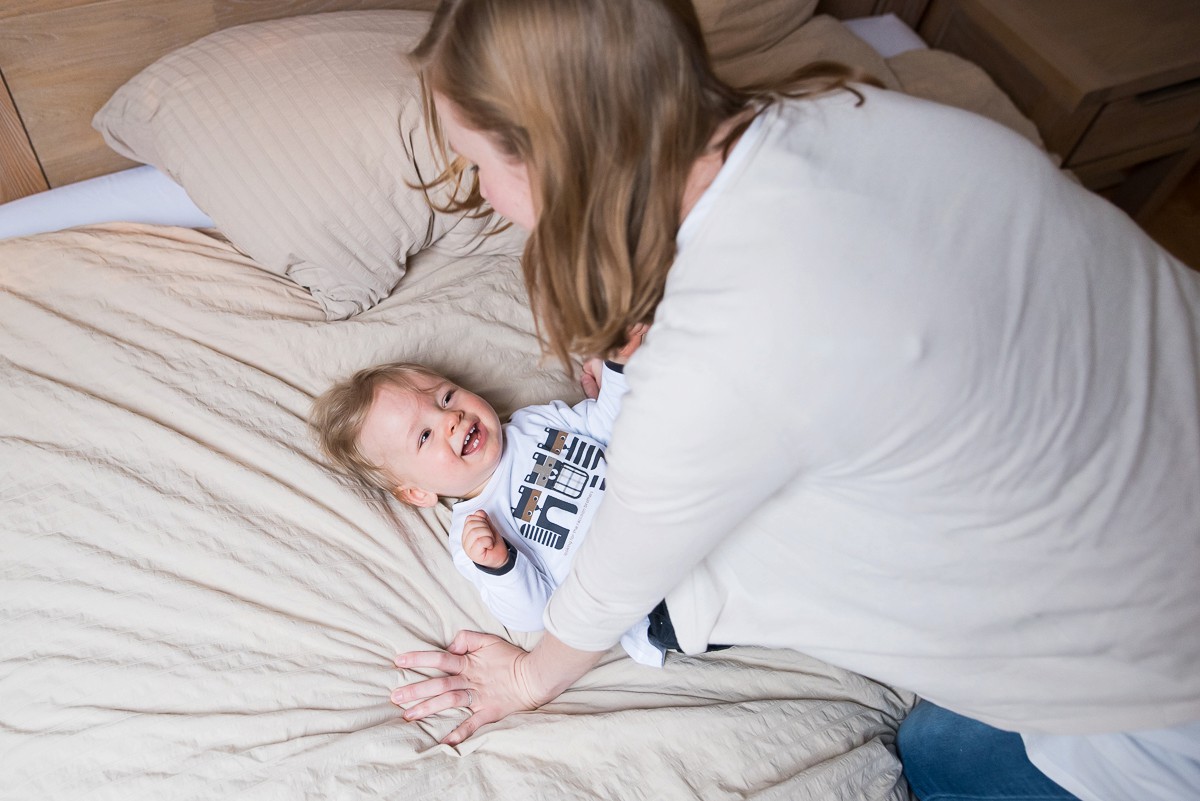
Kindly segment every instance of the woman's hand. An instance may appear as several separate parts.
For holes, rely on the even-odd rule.
[[[397,706],[414,700],[422,700],[403,714],[406,721],[419,720],[455,707],[467,707],[472,714],[440,742],[447,745],[458,745],[484,725],[497,721],[515,712],[532,710],[555,698],[596,663],[603,652],[581,651],[568,647],[547,632],[533,652],[527,652],[496,636],[470,631],[460,631],[445,651],[423,651],[402,653],[395,658],[395,666],[403,668],[431,667],[450,674],[444,677],[423,680],[394,690],[390,697]]]
[[[526,685],[520,665],[528,653],[498,637],[471,631],[460,631],[445,651],[408,652],[395,658],[396,667],[432,667],[451,675],[421,681],[393,690],[390,701],[398,705],[411,700],[427,699],[404,712],[403,717],[410,722],[456,707],[467,707],[472,714],[441,741],[446,745],[457,745],[483,725],[500,720],[511,713],[534,709],[549,698],[536,698]]]

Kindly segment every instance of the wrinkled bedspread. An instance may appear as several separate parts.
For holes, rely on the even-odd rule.
[[[742,648],[691,658],[672,654],[663,670],[640,667],[616,649],[577,686],[541,710],[495,723],[456,749],[436,744],[462,716],[461,711],[406,724],[388,701],[388,690],[418,677],[390,667],[394,652],[443,645],[462,627],[506,635],[450,561],[445,535],[449,509],[411,510],[356,486],[325,468],[304,422],[312,397],[355,369],[391,359],[422,360],[483,394],[505,415],[523,404],[580,397],[576,382],[539,354],[515,259],[474,257],[453,262],[423,253],[390,300],[350,321],[329,323],[305,290],[260,269],[219,238],[182,228],[106,225],[0,242],[0,798],[145,801],[200,799],[685,799],[904,799],[906,794],[889,744],[910,697],[794,653]],[[530,647],[538,635],[511,634],[513,641]]]

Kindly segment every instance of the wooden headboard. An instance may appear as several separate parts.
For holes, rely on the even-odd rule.
[[[92,116],[123,83],[164,54],[222,28],[260,20],[339,10],[396,8],[433,10],[438,0],[0,0],[0,202],[130,167],[134,164],[112,152],[90,125]],[[894,11],[914,28],[927,0],[821,0],[818,11],[842,18]]]
[[[0,202],[134,166],[110,150],[90,125],[92,116],[123,83],[166,53],[220,29],[254,21],[338,10],[394,8],[432,10],[438,0],[4,0],[0,5],[0,149]]]

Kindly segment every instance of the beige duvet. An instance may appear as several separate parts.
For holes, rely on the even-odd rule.
[[[421,514],[372,495],[327,471],[308,436],[304,419],[313,396],[354,369],[389,359],[423,360],[490,398],[503,415],[524,404],[579,397],[576,384],[549,361],[541,366],[514,259],[478,257],[448,264],[425,253],[390,300],[350,321],[329,324],[306,291],[264,271],[220,240],[186,229],[112,224],[0,244],[0,798],[145,801],[197,799],[904,799],[905,791],[889,744],[908,697],[793,653],[741,648],[693,659],[672,654],[663,670],[640,667],[616,649],[576,687],[544,709],[494,724],[456,749],[436,744],[462,718],[459,712],[407,725],[387,699],[389,689],[418,677],[390,667],[394,652],[443,645],[462,627],[506,635],[451,563],[445,538],[448,509]],[[530,646],[537,635],[511,634],[513,641]]]

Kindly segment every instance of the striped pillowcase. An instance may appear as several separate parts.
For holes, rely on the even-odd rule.
[[[309,289],[330,320],[345,318],[371,307],[389,294],[404,274],[409,258],[454,231],[445,241],[457,248],[476,250],[486,221],[433,212],[423,192],[410,185],[435,174],[436,165],[424,128],[417,78],[406,57],[428,26],[430,14],[419,11],[358,11],[321,14],[260,22],[219,31],[167,55],[124,84],[95,116],[92,124],[118,153],[155,166],[178,182],[232,243],[264,267]]]

